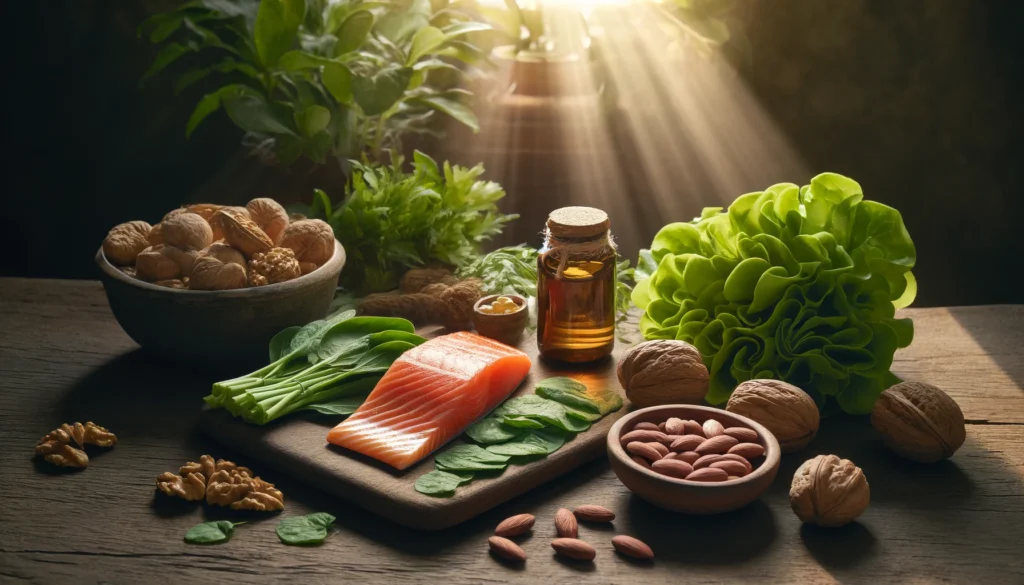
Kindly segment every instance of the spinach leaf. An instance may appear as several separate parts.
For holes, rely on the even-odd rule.
[[[548,429],[532,430],[510,442],[494,445],[490,445],[485,449],[493,454],[512,456],[547,455],[559,449],[572,435]]]
[[[271,340],[269,346],[269,362],[275,362],[290,353],[292,341],[301,329],[301,327],[296,326],[286,328],[274,336]]]
[[[598,413],[601,417],[622,407],[622,396],[613,388],[609,386],[602,386],[592,389],[580,382],[571,378],[563,377],[555,377],[543,380],[537,384],[536,394],[549,399],[554,400],[570,408],[585,412]]]
[[[336,519],[333,515],[326,513],[315,513],[304,516],[283,518],[276,527],[276,532],[282,543],[290,545],[302,545],[319,544],[328,536],[328,528]]]
[[[473,475],[466,473],[451,473],[446,471],[434,470],[419,477],[415,483],[415,488],[418,492],[435,497],[450,497],[454,495],[456,488],[469,482],[473,479]]]
[[[591,424],[587,421],[569,417],[565,408],[560,403],[535,395],[522,395],[507,401],[495,410],[498,415],[503,417],[511,417],[515,420],[511,422],[506,419],[507,424],[514,425],[521,418],[526,418],[572,432],[581,432],[587,430]]]
[[[463,471],[496,470],[504,469],[510,457],[492,453],[477,445],[456,445],[441,452],[435,458],[435,464],[437,468],[446,471]]]
[[[225,520],[217,521],[205,522],[192,527],[186,534],[184,538],[185,542],[192,544],[214,544],[224,542],[230,539],[234,532],[236,524]]]
[[[519,429],[540,429],[545,427],[544,423],[524,416],[504,416],[499,418],[505,425]]]
[[[506,442],[516,437],[518,434],[515,429],[503,424],[498,418],[489,416],[468,427],[464,433],[477,443],[486,444],[493,444]]]
[[[311,361],[327,360],[358,346],[359,343],[368,341],[371,334],[385,332],[390,330],[414,333],[415,328],[411,322],[400,318],[376,317],[353,317],[331,326],[323,335],[316,352],[316,359],[311,355]]]

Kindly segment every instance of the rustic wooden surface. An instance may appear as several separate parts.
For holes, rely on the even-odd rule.
[[[341,418],[302,413],[262,426],[248,424],[221,409],[205,411],[200,420],[201,428],[220,442],[274,468],[277,472],[316,486],[324,492],[346,499],[402,525],[425,530],[437,530],[452,527],[606,454],[606,435],[611,427],[627,410],[623,408],[598,421],[554,453],[527,465],[510,465],[504,473],[492,478],[479,478],[458,489],[452,498],[435,498],[415,492],[414,483],[420,476],[435,469],[432,455],[403,472],[365,456],[327,444],[325,435]],[[583,382],[590,388],[612,388],[625,396],[616,378],[615,360],[626,350],[620,343],[611,359],[568,369],[540,360],[534,338],[524,334],[518,345],[531,359],[533,367],[513,395],[532,394],[537,382],[549,377],[570,376]],[[417,332],[428,338],[445,333],[442,327],[424,327]]]
[[[896,373],[942,385],[961,405],[969,422],[967,442],[951,460],[928,466],[909,463],[887,452],[866,419],[844,417],[827,420],[818,438],[805,452],[784,457],[778,479],[763,499],[741,510],[713,517],[688,517],[661,511],[630,495],[600,459],[452,529],[436,533],[414,532],[282,475],[203,437],[198,431],[199,400],[216,375],[178,370],[143,355],[113,321],[98,282],[0,280],[0,553],[0,582],[76,583],[200,583],[225,581],[276,582],[287,578],[307,583],[354,581],[366,583],[500,583],[511,582],[674,583],[719,582],[1024,583],[1024,365],[1024,306],[1001,306],[908,310],[918,329],[913,346],[897,354]],[[320,548],[283,547],[274,534],[275,517],[242,525],[228,544],[205,547],[184,544],[180,538],[191,525],[224,512],[154,498],[154,476],[206,451],[247,464],[285,490],[290,515],[326,510],[338,516],[337,529]],[[857,523],[835,531],[802,526],[788,508],[788,479],[804,459],[826,451],[849,457],[863,467],[872,487],[872,505]],[[112,427],[122,440],[116,449],[94,456],[90,468],[80,472],[61,473],[31,460],[32,447],[41,435],[62,422],[88,419]],[[584,503],[605,504],[618,514],[613,527],[581,527],[581,535],[598,549],[595,563],[565,562],[551,556],[552,517],[556,508]],[[521,511],[538,515],[537,527],[522,543],[530,559],[523,568],[504,565],[486,554],[486,538],[500,519]],[[612,553],[610,537],[625,532],[649,541],[659,557],[651,564],[634,564]]]

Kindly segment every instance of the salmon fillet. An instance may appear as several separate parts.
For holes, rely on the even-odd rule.
[[[532,365],[528,356],[521,351],[474,333],[459,332],[432,339],[406,352],[392,365],[356,412],[328,433],[328,442],[377,459],[399,470],[408,468],[463,432],[467,427],[502,403],[518,386],[526,376]]]

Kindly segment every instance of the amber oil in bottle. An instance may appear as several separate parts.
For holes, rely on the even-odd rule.
[[[538,343],[540,354],[545,359],[564,362],[589,362],[609,356],[614,346],[615,328],[615,288],[616,250],[610,234],[610,220],[604,211],[588,207],[564,207],[551,212],[548,219],[544,245],[540,251],[538,262],[537,310],[538,316]]]

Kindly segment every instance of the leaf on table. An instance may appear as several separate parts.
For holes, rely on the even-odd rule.
[[[230,539],[234,532],[236,524],[225,520],[217,521],[205,522],[192,527],[186,534],[184,538],[185,542],[192,544],[214,544],[224,542]]]
[[[320,544],[328,536],[328,529],[336,519],[333,515],[326,513],[314,513],[304,516],[284,518],[277,525],[275,530],[282,543],[290,545],[303,545]]]
[[[449,471],[480,471],[504,469],[510,457],[489,452],[478,445],[456,445],[441,452],[435,456],[435,464],[438,469]]]
[[[487,446],[486,450],[492,453],[513,457],[517,456],[548,455],[558,450],[572,436],[552,429],[537,429],[520,436],[510,442]]]
[[[434,470],[423,475],[418,478],[415,483],[415,489],[419,492],[434,497],[450,497],[454,495],[456,488],[469,482],[473,479],[473,475],[468,473],[454,473],[438,470]]]

